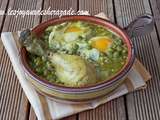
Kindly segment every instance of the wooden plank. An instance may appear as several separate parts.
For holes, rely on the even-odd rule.
[[[77,120],[77,116],[75,115],[74,115],[67,117],[60,120]]]
[[[6,11],[6,8],[9,0],[1,0],[0,3],[0,10],[5,11]],[[5,16],[4,15],[0,15],[0,29],[2,29],[4,18]]]
[[[160,27],[159,26],[160,26],[160,1],[159,0],[149,0],[150,1],[150,5],[152,9],[152,12],[155,18],[156,18],[156,21],[155,22],[156,22],[156,29],[157,29],[159,35],[160,34]],[[160,38],[159,38],[159,43],[160,43]],[[160,37],[160,36],[159,37]]]
[[[158,43],[157,41],[153,41],[153,43],[155,47],[154,46],[156,52],[157,50],[160,51],[160,26],[159,28],[160,24],[160,1],[158,0],[147,0],[149,1],[145,3],[145,7],[146,5],[145,9],[146,8],[151,7],[153,16],[154,16],[155,20],[155,28],[157,32],[158,36],[154,38],[154,36],[157,36],[153,34],[152,37],[153,35],[153,40],[156,39],[158,39]],[[158,54],[156,54],[157,61],[158,60],[160,60],[160,55]],[[158,65],[160,69],[160,62],[158,62]]]
[[[6,11],[7,6],[8,2],[8,0],[1,0],[0,3],[0,10],[5,11]],[[4,15],[0,15],[0,33],[2,30],[3,24],[5,16]],[[2,51],[3,47],[1,39],[0,40],[0,57],[2,55]]]
[[[146,90],[143,90],[129,94],[126,98],[127,100],[128,120],[156,120],[160,119],[160,93],[159,94],[160,88],[160,84],[159,82],[160,78],[159,73],[160,75],[160,69],[158,63],[160,59],[157,57],[159,52],[158,45],[157,32],[156,34],[155,28],[154,30],[151,34],[140,37],[135,37],[137,38],[132,39],[135,47],[136,53],[137,56],[150,72],[152,76],[152,80],[148,82],[148,86]],[[139,15],[147,12],[151,13],[151,10],[149,6],[149,1],[147,0],[117,0],[116,2],[115,0],[116,10],[116,14],[117,20],[119,25],[124,26],[125,26],[131,21]]]
[[[42,10],[43,2],[43,0],[38,0],[36,4],[36,8],[34,9],[38,10]],[[37,25],[41,22],[41,16],[35,16],[34,19],[33,27]]]
[[[29,116],[29,120],[37,120],[37,118],[32,107],[31,108]],[[77,116],[75,115],[74,115],[67,117],[60,120],[76,120]],[[19,120],[21,120],[20,118]],[[22,118],[22,120],[23,120],[23,119]],[[28,120],[28,119],[27,118],[27,120]]]
[[[18,116],[18,120],[28,120],[29,117],[30,105],[27,98],[24,93],[23,91],[22,96],[20,103],[20,110],[19,108],[20,114]],[[33,120],[34,120],[34,119],[33,118]]]
[[[22,95],[22,89],[14,72],[9,59],[6,52],[3,47],[0,47],[1,49],[1,53],[0,58],[1,56],[0,65],[0,93],[2,97],[0,100],[0,110],[1,110],[0,114],[0,118],[1,120],[6,119],[10,120],[11,119],[15,120],[19,119],[22,120],[26,120],[27,116],[29,113],[29,103],[26,97],[24,97],[24,92]],[[18,16],[17,18],[14,16],[6,16],[4,23],[3,31],[14,31],[21,30],[24,28],[29,28],[33,27],[34,24],[38,24],[37,23],[40,18],[41,17],[35,16],[37,17],[31,16],[26,16],[23,18],[22,16]],[[33,9],[37,9],[40,7],[41,7],[42,0],[27,0],[29,1],[21,0],[11,0],[9,3],[8,8],[10,8],[14,10],[17,10],[18,8],[22,10]]]
[[[45,0],[44,3],[43,9],[46,10],[50,8],[50,10],[70,10],[68,9],[72,8],[72,10],[77,11],[77,0],[66,0],[68,1],[64,0]],[[60,16],[52,15],[46,15],[42,16],[42,21],[45,21],[52,18],[58,17]]]
[[[49,8],[50,6],[50,10],[69,10],[71,7],[76,13],[77,9],[77,0],[66,0],[68,1],[64,0],[53,0],[55,1],[51,0],[45,0],[44,3],[43,8],[44,10]],[[52,18],[55,18],[59,16],[53,15],[44,15],[46,16],[42,16],[42,22]],[[62,120],[76,120],[77,116],[76,115],[72,115],[74,116],[67,117]]]
[[[0,117],[2,120],[5,119],[9,119],[15,117],[13,118],[17,119],[17,117],[15,113],[18,112],[17,109],[19,106],[18,102],[20,102],[20,98],[21,92],[20,92],[21,90],[19,84],[15,75],[14,74],[13,69],[10,63],[8,56],[7,57],[6,52],[2,53],[4,54],[2,59],[1,64],[4,64],[5,66],[1,68],[5,68],[0,70],[2,71],[2,77],[1,82],[2,86],[0,87],[2,88],[1,91],[1,95],[2,95],[0,103],[1,109]],[[6,66],[6,64],[8,64],[7,67]],[[17,87],[14,87],[15,86]],[[13,115],[15,116],[12,116]]]
[[[5,23],[8,23],[3,27],[3,31],[12,31],[23,30],[25,28],[30,28],[34,26],[34,24],[38,24],[38,22],[40,18],[41,17],[39,16],[30,16],[32,15],[23,17],[21,16],[17,16],[17,17],[12,15],[8,15],[7,17],[6,15]],[[41,4],[42,2],[42,0],[38,1],[40,0],[27,0],[29,1],[22,0],[24,1],[20,0],[21,1],[17,0],[11,0],[9,3],[8,9],[9,8],[11,8],[13,10],[19,10],[17,9],[24,10],[33,10],[41,8],[40,2]],[[38,17],[39,17],[38,19],[37,17]]]
[[[97,14],[101,12],[104,12],[110,20],[114,22],[114,18],[113,7],[112,0],[86,0],[88,1],[84,0],[79,0],[79,10],[85,10],[89,11],[90,14],[93,15]]]
[[[120,98],[113,100],[105,104],[100,106],[94,110],[90,110],[90,111],[80,113],[78,119],[79,117],[79,120],[112,120],[125,120],[126,118],[126,113],[125,108],[124,99],[125,98],[121,97]],[[90,14],[93,15],[98,14],[100,12],[104,12],[108,17],[111,21],[114,21],[114,17],[113,6],[113,1],[111,0],[90,0],[84,1],[86,0],[80,0],[79,3],[79,9],[84,10],[89,10]]]
[[[85,111],[79,114],[79,120],[126,120],[125,111],[125,106],[123,105],[124,101],[124,99],[125,98],[121,97],[120,98],[113,100],[107,103],[96,108],[96,109]]]
[[[2,54],[3,47],[1,39],[0,40],[0,57]]]
[[[32,107],[31,107],[29,116],[29,120],[37,120],[37,118]]]

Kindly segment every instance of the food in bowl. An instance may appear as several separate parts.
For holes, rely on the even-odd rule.
[[[128,55],[128,49],[126,44],[118,34],[109,29],[103,27],[103,26],[85,21],[76,20],[78,21],[61,22],[63,23],[48,26],[40,37],[35,36],[34,34],[30,34],[30,36],[27,36],[26,39],[22,40],[22,43],[26,48],[29,53],[28,54],[29,65],[35,73],[39,76],[52,83],[69,87],[81,87],[91,85],[105,81],[109,80],[119,72],[123,68],[126,63]]]
[[[133,65],[135,58],[134,51],[134,47],[130,38],[134,35],[138,35],[146,33],[145,29],[136,29],[139,28],[146,28],[146,30],[153,27],[153,19],[151,15],[145,15],[139,18],[132,22],[129,26],[124,29],[111,22],[110,21],[91,16],[80,16],[64,16],[60,18],[56,18],[48,20],[38,25],[31,30],[26,30],[20,33],[20,40],[23,45],[20,50],[20,57],[25,75],[27,79],[33,86],[38,92],[59,102],[65,102],[73,104],[88,102],[103,97],[118,87],[124,81]],[[144,22],[144,21],[152,21],[150,24]],[[68,78],[69,82],[66,82]],[[63,28],[65,29],[63,32]]]
[[[128,74],[132,66],[135,59],[134,50],[133,44],[124,29],[117,26],[117,25],[106,20],[91,16],[62,16],[64,17],[51,19],[44,22],[38,25],[31,30],[24,30],[20,35],[20,40],[23,45],[20,50],[20,58],[22,62],[23,69],[25,73],[25,76],[28,80],[38,92],[59,102],[65,102],[73,104],[85,103],[103,97],[118,87],[124,81]],[[114,60],[117,58],[123,57],[122,65],[118,64],[121,62],[114,62],[115,67],[121,65],[117,71],[112,70],[113,73],[109,76],[104,78],[96,79],[101,75],[96,73],[100,72],[96,68],[96,63],[95,59],[90,59],[89,49],[84,50],[83,54],[75,54],[74,51],[70,53],[68,48],[69,44],[64,44],[68,47],[65,48],[66,54],[63,49],[63,51],[57,50],[53,47],[50,48],[49,43],[53,43],[46,37],[49,41],[44,40],[46,34],[49,38],[49,34],[47,35],[47,30],[54,27],[64,23],[69,23],[71,22],[76,24],[80,22],[90,25],[96,26],[101,28],[106,31],[106,36],[101,30],[98,35],[94,35],[93,33],[90,37],[88,34],[89,31],[82,28],[84,31],[83,33],[88,35],[85,37],[89,37],[87,44],[90,48],[95,49],[91,53],[93,52],[94,54],[99,52],[99,65],[104,66],[105,62],[103,57],[109,56],[109,53],[106,53],[105,48],[109,52],[109,48],[115,43],[117,37],[120,41],[121,46],[126,52],[122,50],[123,54],[114,55],[113,53],[120,48],[113,47],[113,51],[110,57]],[[61,68],[68,68],[66,69],[60,69],[64,72],[58,72],[62,74],[57,74],[56,70],[59,71],[57,66],[53,65],[53,72],[55,69],[54,77],[59,79],[59,76],[62,76],[61,81],[56,81],[50,82],[46,78],[42,76],[43,75],[43,70],[46,69],[44,66],[49,67],[47,66],[54,63],[61,65]],[[37,74],[35,69],[39,67],[33,68],[31,67],[32,63],[33,63],[30,58],[30,54],[34,61],[38,57],[40,57],[40,61],[43,67],[42,71],[42,75]],[[83,41],[83,37],[78,37],[83,32],[80,30],[78,25],[76,25],[78,28],[72,28],[71,30],[67,30],[65,36],[70,37],[69,32],[71,32],[71,36],[74,36],[74,38],[81,38],[83,42],[81,43],[85,43],[87,41]],[[63,75],[65,79],[67,74],[68,79],[73,83],[63,83]],[[99,50],[99,46],[103,45],[96,41],[104,42],[108,47],[106,48],[103,46]],[[81,70],[82,72],[80,76],[78,67],[73,67],[78,65],[83,66]],[[76,62],[72,61],[71,57],[80,61],[81,61],[81,65]],[[77,76],[78,73],[77,79],[70,79],[69,78],[73,76]],[[72,32],[78,30],[77,35],[73,35]],[[59,37],[63,38],[64,34],[59,33]],[[82,44],[81,47],[85,49],[85,45]],[[97,31],[94,27],[89,30],[93,30]],[[105,39],[109,39],[109,42],[106,43]],[[67,57],[67,65],[62,63],[65,63]],[[109,71],[111,66],[112,67],[111,63],[108,69]],[[70,42],[75,41],[72,38]],[[46,60],[43,63],[42,60]],[[102,40],[98,39],[102,38]],[[96,58],[95,56],[92,58]],[[80,81],[83,80],[83,82]]]

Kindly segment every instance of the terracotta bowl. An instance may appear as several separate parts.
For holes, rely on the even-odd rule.
[[[120,36],[121,36],[125,44],[127,45],[128,49],[128,55],[126,63],[122,69],[110,79],[97,84],[88,86],[80,87],[67,87],[48,82],[48,81],[35,74],[34,71],[29,67],[27,53],[26,49],[23,47],[21,48],[20,53],[21,58],[24,70],[27,78],[33,85],[36,89],[38,91],[43,94],[52,98],[53,99],[64,102],[77,103],[89,102],[89,101],[102,97],[110,92],[116,88],[123,82],[132,66],[134,61],[135,56],[134,55],[134,48],[132,43],[130,39],[126,33],[125,30],[107,20],[91,16],[65,16],[63,17],[49,20],[38,25],[32,30],[37,36],[41,36],[43,32],[48,26],[63,23],[61,22],[72,21],[78,21],[76,20],[86,21],[95,24],[100,25],[116,33]]]

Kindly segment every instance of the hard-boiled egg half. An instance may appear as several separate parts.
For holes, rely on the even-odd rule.
[[[94,49],[95,48],[101,52],[106,52],[111,45],[113,41],[111,41],[113,40],[106,36],[97,36],[99,37],[95,37],[91,38],[90,42],[91,40],[91,45]]]

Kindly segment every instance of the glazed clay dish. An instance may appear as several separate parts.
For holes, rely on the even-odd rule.
[[[35,70],[30,66],[29,61],[29,53],[26,48],[26,47],[22,46],[20,52],[20,58],[22,62],[23,68],[25,72],[26,77],[33,85],[37,91],[55,100],[64,102],[75,103],[79,103],[88,102],[95,99],[102,97],[110,92],[116,88],[124,81],[134,62],[135,58],[134,51],[134,47],[131,40],[131,36],[134,35],[128,30],[135,27],[134,25],[138,23],[135,21],[131,23],[131,28],[127,28],[123,29],[110,21],[95,17],[91,16],[66,16],[59,18],[51,19],[38,25],[34,28],[33,28],[31,32],[37,37],[42,37],[46,29],[50,26],[54,26],[68,22],[74,22],[72,23],[77,24],[76,22],[78,21],[95,25],[102,26],[103,28],[112,32],[116,35],[120,37],[122,41],[125,45],[127,49],[127,52],[125,62],[121,68],[113,75],[109,78],[105,80],[92,84],[88,84],[76,86],[67,85],[63,84],[59,84],[52,82],[49,81],[45,78],[37,74]],[[67,31],[71,31],[80,30],[78,29],[73,28]],[[133,31],[132,33],[136,34],[136,32],[132,29]],[[53,58],[54,62],[56,58]],[[64,78],[64,82],[65,84],[65,80]],[[69,39],[72,39],[72,35],[71,38]],[[102,38],[101,41],[103,41]],[[93,76],[92,79],[94,79]]]

